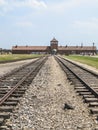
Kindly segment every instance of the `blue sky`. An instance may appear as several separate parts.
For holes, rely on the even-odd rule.
[[[45,46],[50,45],[50,40],[54,37],[59,41],[59,45],[81,45],[82,42],[84,46],[85,45],[93,45],[92,43],[94,42],[98,49],[98,0],[0,0],[0,48],[5,48],[10,49],[14,45],[47,45]]]

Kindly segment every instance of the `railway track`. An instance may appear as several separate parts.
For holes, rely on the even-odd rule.
[[[98,121],[98,74],[97,74],[74,63],[68,60],[61,57],[55,56],[55,58],[60,65],[67,75],[68,79],[71,81],[74,86],[75,91],[80,95],[83,97],[83,101],[86,103],[87,103],[89,110],[89,111],[92,115],[93,117],[96,121],[97,123]]]
[[[23,66],[17,69],[16,69],[9,73],[4,75],[5,76],[0,77],[0,130],[11,130],[10,126],[6,125],[6,119],[8,119],[13,111],[16,105],[18,104],[20,97],[22,97],[25,92],[28,88],[31,83],[33,79],[36,75],[45,62],[46,62],[47,58],[48,57],[43,57]]]

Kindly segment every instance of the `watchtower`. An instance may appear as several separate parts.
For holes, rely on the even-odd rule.
[[[52,54],[57,53],[58,47],[58,41],[54,38],[50,41],[50,45]]]

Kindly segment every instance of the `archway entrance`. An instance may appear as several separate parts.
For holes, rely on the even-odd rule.
[[[56,55],[57,53],[57,49],[53,49],[52,51],[52,55]]]

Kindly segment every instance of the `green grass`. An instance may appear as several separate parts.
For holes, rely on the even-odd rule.
[[[31,59],[43,56],[44,55],[32,54],[9,54],[7,55],[0,55],[0,61],[11,61],[20,60]]]
[[[83,63],[89,65],[98,69],[98,58],[97,57],[83,56],[74,55],[71,55],[67,56],[63,56],[69,59]]]

